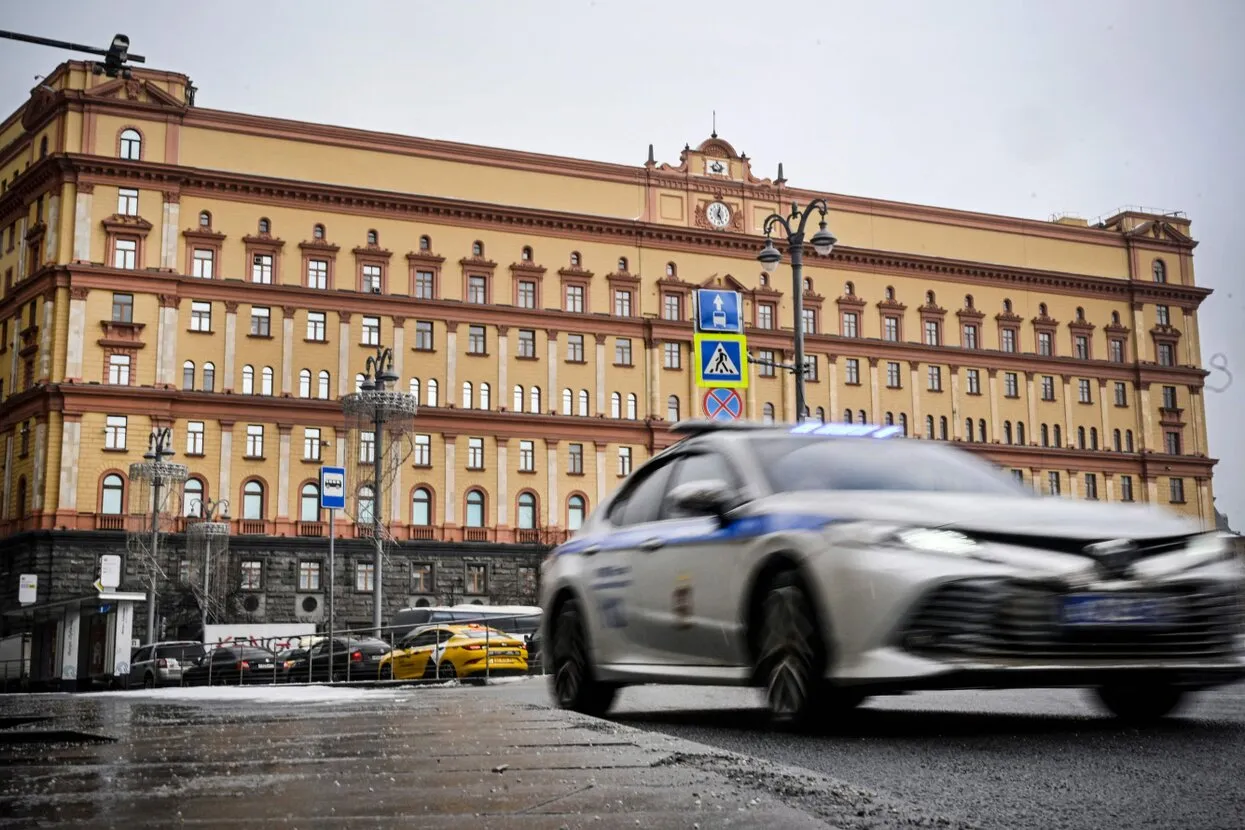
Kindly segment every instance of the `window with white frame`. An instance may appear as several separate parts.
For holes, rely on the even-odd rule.
[[[519,464],[518,468],[520,472],[535,472],[535,453],[534,442],[530,440],[521,440],[519,446]]]
[[[435,290],[434,273],[431,271],[425,271],[421,270],[416,272],[415,287],[415,298],[429,300],[435,298]]]
[[[531,359],[536,357],[535,330],[519,330],[517,344],[517,357]]]
[[[927,387],[929,391],[942,391],[942,378],[940,366],[927,366],[927,373],[928,385]]]
[[[433,326],[432,321],[421,321],[416,322],[415,337],[413,348],[418,351],[431,351],[434,349]]]
[[[360,464],[370,464],[375,462],[375,431],[360,431],[359,438],[359,456],[358,460]]]
[[[321,451],[322,441],[320,428],[304,428],[303,433],[303,460],[316,461],[321,460]]]
[[[362,318],[362,336],[361,343],[364,345],[379,345],[380,339],[380,317],[375,317],[366,316]]]
[[[355,590],[359,592],[372,592],[374,583],[374,563],[370,562],[357,562],[355,568]]]
[[[632,365],[632,342],[630,338],[616,338],[615,343],[615,355],[614,360],[615,364],[622,366],[628,366]]]
[[[251,313],[250,333],[252,336],[267,337],[271,335],[270,321],[271,313],[269,307],[252,306]]]
[[[614,312],[615,316],[628,317],[632,316],[632,292],[628,290],[616,289],[614,292]]]
[[[569,362],[577,362],[581,363],[585,361],[584,338],[583,334],[570,334],[567,338],[567,345],[566,360]]]
[[[487,568],[486,564],[469,564],[466,566],[465,589],[466,594],[481,595],[486,594],[488,589]]]
[[[270,254],[254,254],[252,264],[252,282],[258,284],[272,284],[273,280],[273,256]]]
[[[806,308],[802,310],[802,319],[804,332],[807,334],[817,334],[817,310],[812,308]]]
[[[902,388],[900,364],[897,362],[891,361],[887,363],[887,388]]]
[[[468,354],[483,355],[487,354],[487,342],[486,329],[484,326],[470,325],[468,331]]]
[[[669,369],[677,369],[681,368],[681,351],[680,344],[667,342],[663,344],[663,367]]]
[[[931,346],[940,346],[940,326],[938,322],[933,320],[926,320],[923,327],[924,331],[925,344]]]
[[[585,288],[581,285],[566,285],[565,304],[564,310],[573,313],[583,313],[585,302]]]
[[[196,248],[193,252],[192,259],[192,276],[204,279],[212,279],[214,276],[214,262],[215,252],[211,249]]]
[[[1115,405],[1120,407],[1127,406],[1128,401],[1127,394],[1127,388],[1126,383],[1117,381],[1114,385],[1114,391]]]
[[[105,449],[120,450],[126,449],[127,433],[127,416],[107,416],[105,430]]]
[[[683,319],[682,310],[682,299],[680,295],[671,293],[663,294],[662,318],[671,321],[679,321]]]
[[[317,385],[318,383],[317,396],[320,399],[328,399],[330,395],[331,374],[326,370],[321,370],[318,374]]]
[[[847,358],[845,368],[845,384],[860,385],[859,362],[859,358]]]
[[[629,476],[632,470],[632,451],[631,447],[622,446],[617,448],[618,466],[618,476]]]
[[[205,423],[202,421],[191,421],[187,423],[186,440],[186,454],[193,456],[205,455]]]
[[[249,458],[262,458],[264,453],[264,425],[251,424],[247,426],[246,436],[246,456]]]
[[[324,290],[327,289],[328,262],[326,260],[314,259],[307,260],[307,269],[306,280],[308,288]]]
[[[382,285],[382,270],[380,265],[374,264],[363,264],[361,271],[361,290],[365,293],[380,293]]]
[[[192,301],[191,307],[190,330],[200,332],[211,332],[211,325],[212,307],[210,302],[198,301]]]
[[[310,311],[307,312],[306,335],[306,339],[310,341],[323,342],[326,340],[326,312]]]
[[[484,469],[484,438],[468,438],[468,447],[467,468],[473,470],[480,470]]]
[[[138,216],[139,212],[139,191],[136,189],[121,188],[118,192],[118,201],[117,214],[124,216]]]
[[[316,591],[320,590],[321,580],[321,563],[313,561],[300,561],[298,567],[298,591]]]
[[[1087,379],[1078,379],[1079,397],[1079,401],[1082,403],[1089,404],[1093,402],[1091,388],[1091,382]]]
[[[241,563],[241,590],[257,591],[262,589],[262,582],[263,566],[261,561],[255,560],[246,560]]]
[[[519,308],[530,309],[535,309],[536,305],[536,282],[529,280],[522,280],[518,282],[517,291],[517,304]]]
[[[306,399],[311,398],[312,384],[312,372],[308,369],[302,369],[299,373],[299,397]]]
[[[582,475],[584,471],[583,460],[584,462],[583,449],[582,443],[571,443],[568,447],[568,466],[567,473],[574,475]]]
[[[844,337],[852,337],[854,338],[859,336],[859,315],[855,312],[844,312],[842,316],[843,320],[842,333]]]
[[[757,319],[757,327],[763,329],[774,329],[775,310],[774,305],[769,303],[758,304],[756,313]]]
[[[136,130],[132,129],[126,129],[121,133],[120,140],[120,158],[130,160],[141,160],[142,135]]]
[[[638,419],[638,396],[634,393],[629,393],[627,397],[627,419],[634,420]]]
[[[968,394],[976,395],[981,394],[980,370],[970,368],[967,372],[967,388]]]
[[[431,440],[430,435],[424,434],[417,434],[414,439],[413,454],[413,464],[418,467],[430,467],[432,463],[431,454]]]
[[[137,266],[137,241],[130,239],[117,239],[114,244],[114,267],[120,269],[134,270]]]
[[[474,304],[487,304],[487,277],[475,275],[468,277],[468,283],[467,302]]]
[[[114,354],[109,356],[108,375],[108,382],[112,385],[119,385],[128,386],[130,383],[131,371],[131,359],[129,355],[122,355]]]

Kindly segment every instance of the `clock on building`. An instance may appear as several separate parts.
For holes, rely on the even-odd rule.
[[[719,228],[724,228],[729,225],[731,218],[731,210],[723,201],[714,201],[707,206],[706,211],[706,217],[712,226]]]

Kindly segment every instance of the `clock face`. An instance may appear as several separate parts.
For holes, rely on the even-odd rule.
[[[706,216],[708,220],[714,227],[723,228],[729,224],[731,217],[731,212],[729,207],[724,202],[716,201],[707,205],[706,212]]]

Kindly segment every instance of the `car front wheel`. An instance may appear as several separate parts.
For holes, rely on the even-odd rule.
[[[1175,687],[1157,684],[1125,685],[1121,684],[1100,687],[1095,690],[1098,700],[1112,714],[1122,720],[1132,723],[1145,723],[1157,721],[1176,711],[1188,696],[1186,691]]]
[[[837,713],[854,707],[864,700],[863,695],[836,688],[824,679],[827,656],[809,596],[796,573],[789,571],[780,574],[774,579],[762,604],[759,637],[760,646],[757,675],[765,690],[766,703],[772,724],[781,728],[798,728],[816,725]]]
[[[563,604],[554,622],[551,653],[553,694],[558,707],[597,717],[604,715],[613,703],[618,691],[618,686],[602,683],[596,679],[590,662],[586,631],[581,613],[575,600],[568,600]]]

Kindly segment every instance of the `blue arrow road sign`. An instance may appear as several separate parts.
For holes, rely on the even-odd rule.
[[[320,501],[322,509],[344,510],[346,505],[345,480],[345,468],[322,466],[320,470],[320,476],[321,494]]]
[[[740,292],[714,289],[697,289],[697,331],[708,333],[742,333],[741,299]]]
[[[739,334],[694,334],[696,385],[703,387],[746,388],[748,384],[746,336]]]

